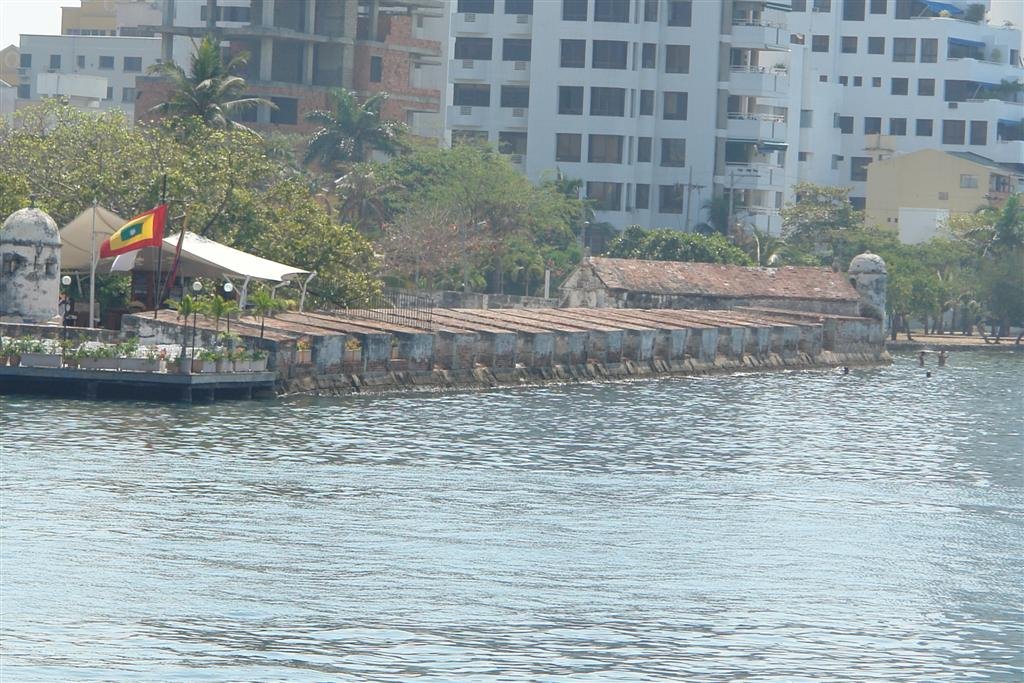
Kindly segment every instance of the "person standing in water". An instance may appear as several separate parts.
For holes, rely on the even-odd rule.
[[[945,350],[940,350],[938,354],[938,367],[945,367],[947,359],[947,354]]]

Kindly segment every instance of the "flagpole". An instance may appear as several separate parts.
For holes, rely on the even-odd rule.
[[[161,264],[162,252],[163,234],[158,244],[158,250],[155,279],[154,300],[154,320],[157,319],[158,312],[160,305],[159,299],[162,293],[161,280]],[[167,174],[165,173],[162,180],[162,184],[160,204],[165,204],[166,200]],[[166,224],[163,229],[166,231]]]
[[[96,255],[96,235],[95,231],[96,215],[98,201],[95,197],[93,203],[90,255],[91,256],[90,269],[89,306],[88,317],[88,328],[94,328],[95,294],[97,258]]]

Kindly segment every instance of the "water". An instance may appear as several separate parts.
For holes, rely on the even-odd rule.
[[[293,681],[359,680],[1018,681],[1024,677],[1021,561],[1024,548],[1022,356],[960,353],[930,380],[909,356],[886,368],[838,373],[808,372],[468,393],[222,404],[194,406],[0,398],[2,529],[0,551],[0,680]]]

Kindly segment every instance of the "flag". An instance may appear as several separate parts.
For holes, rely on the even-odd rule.
[[[154,209],[137,216],[116,231],[102,243],[100,251],[100,258],[107,258],[151,246],[160,246],[164,236],[164,228],[166,220],[167,208],[166,204],[162,204]]]
[[[111,266],[110,271],[111,273],[119,271],[131,271],[134,266],[138,251],[134,251],[123,253],[116,256]]]

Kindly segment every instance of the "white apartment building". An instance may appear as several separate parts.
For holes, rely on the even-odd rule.
[[[136,78],[160,57],[160,39],[149,37],[62,35],[36,35],[22,34],[20,42],[20,57],[19,80],[17,93],[19,106],[26,102],[58,95],[69,98],[76,106],[101,110],[121,109],[131,121],[134,116],[134,103],[138,95],[135,85]]]
[[[453,0],[450,4],[449,70],[445,130],[452,143],[474,139],[498,146],[534,181],[561,174],[583,180],[586,196],[596,201],[598,219],[620,227],[632,224],[690,229],[707,217],[702,205],[712,196],[731,197],[731,221],[777,235],[781,227],[779,212],[797,181],[851,185],[857,204],[864,195],[863,170],[873,157],[932,146],[973,151],[997,160],[1021,161],[1020,104],[988,99],[993,89],[973,89],[959,82],[997,84],[1003,79],[1020,79],[1019,30],[938,17],[942,12],[962,17],[968,2],[943,3],[903,0]],[[919,80],[934,79],[934,95],[916,95]],[[932,136],[915,135],[918,120],[932,119]],[[915,58],[908,61],[910,37],[915,40]],[[884,38],[885,50],[879,55],[877,38]]]

